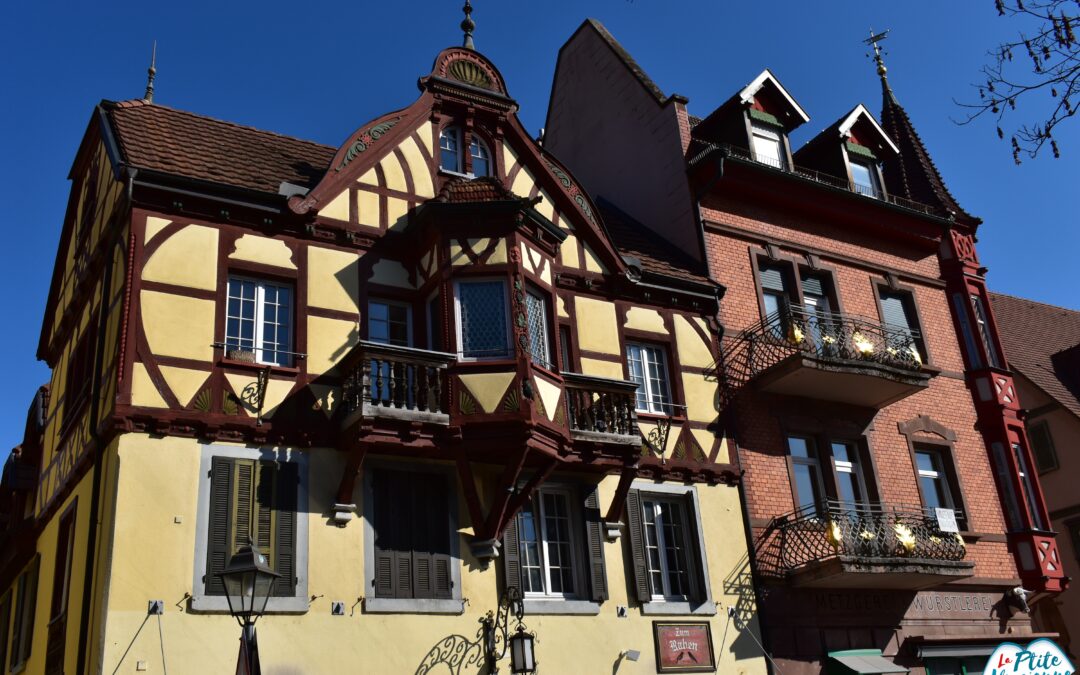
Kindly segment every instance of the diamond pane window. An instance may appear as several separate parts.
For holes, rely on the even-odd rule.
[[[235,277],[230,277],[228,282],[225,344],[228,351],[252,352],[257,363],[292,366],[292,287],[257,280]]]
[[[459,328],[459,352],[463,358],[497,358],[510,356],[508,314],[505,282],[498,280],[486,280],[484,281],[462,281],[457,283],[457,295]]]
[[[553,367],[549,359],[550,349],[549,344],[547,314],[547,304],[545,298],[531,291],[525,296],[527,313],[530,356],[534,362],[548,368]]]

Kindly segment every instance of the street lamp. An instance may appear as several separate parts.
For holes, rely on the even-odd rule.
[[[516,632],[509,638],[511,661],[511,672],[516,675],[521,674],[528,675],[534,673],[536,669],[534,647],[534,635],[526,632],[523,625],[519,623]]]
[[[482,625],[480,634],[482,642],[487,673],[498,673],[497,663],[509,650],[511,672],[515,675],[530,675],[536,672],[536,665],[534,647],[535,635],[527,632],[523,623],[524,607],[519,589],[512,586],[507,588],[498,608],[495,612],[490,611],[480,621]],[[512,614],[517,622],[516,630],[512,635],[508,635],[509,614]],[[501,642],[501,653],[499,648]]]
[[[259,672],[257,649],[254,627],[255,622],[264,612],[272,591],[274,581],[281,576],[267,564],[267,557],[249,540],[248,545],[241,547],[218,576],[222,579],[231,613],[238,621],[242,627],[241,648],[238,670],[246,675],[254,675]]]

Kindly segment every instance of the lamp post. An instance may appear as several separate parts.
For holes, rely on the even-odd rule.
[[[493,675],[498,672],[497,661],[506,656],[508,650],[510,653],[510,670],[515,675],[530,675],[536,672],[535,650],[534,652],[535,635],[527,632],[522,620],[524,615],[524,606],[518,587],[509,586],[506,590],[498,608],[494,612],[490,611],[481,620],[481,637],[486,667],[486,672]],[[514,616],[518,626],[513,634],[509,634],[508,625],[510,613]]]
[[[241,547],[218,576],[222,579],[231,613],[242,627],[241,648],[236,671],[243,675],[256,675],[260,672],[254,626],[257,619],[264,613],[275,580],[281,576],[268,565],[267,557],[249,540],[248,545]]]

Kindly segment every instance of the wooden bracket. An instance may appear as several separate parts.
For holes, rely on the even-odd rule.
[[[632,466],[627,466],[623,468],[617,488],[605,518],[605,522],[613,523],[621,520],[624,512],[626,500],[633,480],[637,474],[637,468],[636,464]]]

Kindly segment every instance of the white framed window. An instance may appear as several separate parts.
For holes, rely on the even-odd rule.
[[[1002,367],[1001,361],[996,350],[988,321],[986,310],[981,296],[977,294],[971,294],[970,298],[979,334],[985,347],[989,363],[993,367],[998,368]]]
[[[530,356],[534,362],[547,368],[553,368],[550,358],[550,342],[548,325],[547,310],[548,303],[545,297],[539,293],[530,289],[525,295]]]
[[[630,380],[638,384],[636,395],[636,409],[643,412],[659,414],[671,414],[671,393],[669,376],[664,349],[660,346],[629,342],[627,346],[627,360]]]
[[[922,487],[924,506],[929,509],[940,508],[956,508],[956,503],[950,487],[942,452],[936,449],[922,447],[915,450],[918,476]]]
[[[460,127],[448,127],[440,130],[440,169],[456,173],[463,173],[461,148],[462,144],[462,136]]]
[[[471,174],[478,177],[487,176],[491,175],[491,154],[486,144],[478,138],[476,134],[473,134],[469,145],[471,164]]]
[[[752,126],[752,150],[755,161],[780,169],[786,168],[785,153],[781,134],[775,129],[755,122]]]
[[[849,161],[854,191],[860,194],[876,198],[880,198],[881,192],[877,174],[877,166],[871,163],[860,161],[853,159]]]
[[[1012,443],[1012,449],[1018,469],[1018,474],[1024,498],[1034,527],[1040,530],[1048,529],[1042,517],[1042,512],[1035,491],[1032,475],[1026,459],[1026,454],[1018,443]]]
[[[225,343],[227,349],[254,353],[256,362],[290,367],[293,363],[292,343],[293,303],[293,290],[290,286],[261,280],[230,275],[228,280]]]
[[[461,359],[477,359],[507,358],[512,355],[506,281],[499,279],[478,280],[460,280],[455,283],[455,300],[457,319],[458,354]]]
[[[412,346],[411,306],[401,303],[379,300],[371,300],[368,304],[368,335],[370,341],[399,346]]]
[[[522,508],[518,515],[518,533],[520,552],[522,592],[527,596],[544,598],[551,597],[570,598],[582,596],[584,587],[579,560],[581,554],[576,543],[580,538],[576,531],[577,520],[569,493],[563,490],[546,489],[535,492],[529,503]]]
[[[647,561],[653,600],[684,601],[692,596],[691,583],[688,522],[683,501],[649,496],[642,499]]]

